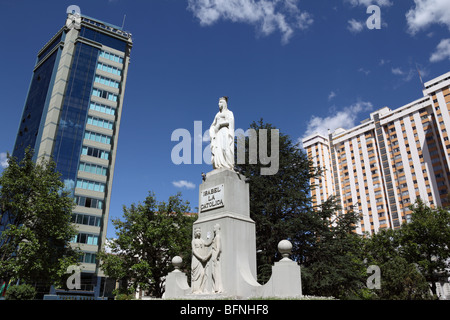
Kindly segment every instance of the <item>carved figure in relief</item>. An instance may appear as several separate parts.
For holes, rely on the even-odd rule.
[[[192,293],[196,294],[205,292],[206,279],[206,273],[207,263],[211,256],[211,251],[206,254],[205,249],[205,244],[201,236],[201,231],[198,227],[194,231],[194,238],[192,241],[192,251],[193,253],[191,267],[191,275]]]

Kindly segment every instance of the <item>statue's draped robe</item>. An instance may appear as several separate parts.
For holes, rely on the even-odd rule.
[[[225,109],[216,114],[215,118],[210,128],[211,148],[211,161],[214,169],[225,168],[233,170],[234,166],[234,116],[231,110]],[[220,126],[221,123],[228,123],[228,125]]]
[[[191,267],[192,291],[194,293],[200,293],[203,291],[205,282],[205,271],[206,263],[202,262],[199,258],[205,254],[204,250],[205,250],[203,242],[201,239],[194,239],[192,242],[192,247],[193,253]]]

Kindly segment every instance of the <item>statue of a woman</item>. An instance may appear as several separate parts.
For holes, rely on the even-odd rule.
[[[212,258],[211,256],[212,263],[212,273],[213,291],[217,293],[221,293],[223,291],[221,271],[221,256],[222,248],[220,230],[220,225],[215,223],[214,228],[214,237],[212,243]]]
[[[191,268],[191,275],[192,293],[196,294],[205,292],[206,278],[206,269],[207,263],[211,256],[211,252],[205,255],[205,246],[204,242],[201,238],[201,232],[199,228],[194,229],[194,238],[192,241],[192,252],[193,252]]]
[[[221,97],[219,100],[219,111],[216,115],[209,131],[211,142],[211,150],[212,156],[211,161],[214,169],[225,168],[232,170],[234,169],[234,114],[227,107],[228,97]]]

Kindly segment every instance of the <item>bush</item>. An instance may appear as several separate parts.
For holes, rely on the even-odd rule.
[[[36,294],[36,291],[34,287],[30,285],[26,284],[20,284],[22,285],[17,285],[10,287],[7,291],[5,295],[5,300],[33,300]]]
[[[134,300],[134,296],[130,294],[120,293],[122,294],[119,294],[115,296],[115,300]]]

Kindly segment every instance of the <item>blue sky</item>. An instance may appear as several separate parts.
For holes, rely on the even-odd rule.
[[[229,95],[229,108],[234,112],[236,128],[246,129],[252,121],[262,118],[296,140],[316,131],[354,126],[376,109],[386,106],[395,109],[421,97],[421,85],[416,67],[420,69],[424,82],[450,71],[450,2],[446,0],[317,0],[150,0],[41,1],[15,0],[0,0],[2,40],[0,90],[0,173],[5,153],[12,151],[37,52],[64,25],[66,8],[73,4],[79,5],[83,14],[120,26],[126,16],[124,29],[132,33],[134,41],[123,109],[112,195],[110,218],[122,216],[122,206],[145,200],[148,191],[154,191],[160,201],[181,191],[184,199],[191,202],[192,212],[198,204],[198,186],[201,182],[201,173],[213,170],[207,163],[174,165],[171,158],[171,150],[178,142],[171,141],[172,132],[181,127],[194,134],[194,121],[202,121],[203,131],[208,129],[218,109],[217,104],[219,96]],[[365,13],[370,4],[378,5],[381,10],[381,29],[368,29],[365,21],[372,15]],[[109,224],[107,237],[114,237],[114,227]],[[201,147],[208,148],[205,141]]]

